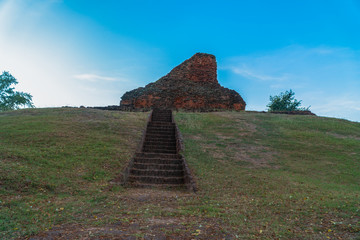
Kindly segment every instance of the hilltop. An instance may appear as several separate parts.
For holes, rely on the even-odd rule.
[[[9,239],[36,235],[35,239],[48,236],[68,238],[133,237],[142,238],[154,236],[160,237],[214,239],[224,238],[235,239],[356,239],[360,232],[360,123],[330,118],[242,112],[193,113],[175,112],[175,118],[185,140],[185,157],[196,179],[199,190],[197,194],[176,191],[158,190],[128,189],[110,183],[121,171],[135,150],[146,122],[148,112],[113,112],[90,109],[30,109],[0,113],[0,223],[0,238]]]

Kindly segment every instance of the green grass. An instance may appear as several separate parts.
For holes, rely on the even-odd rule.
[[[147,113],[127,113],[80,109],[34,109],[0,113],[0,195],[1,199],[0,228],[0,238],[13,238],[34,233],[65,222],[85,221],[92,218],[98,212],[102,212],[106,206],[102,202],[108,198],[108,191],[103,191],[108,185],[108,181],[114,178],[122,169],[132,155],[141,135],[147,117]]]
[[[343,120],[308,116],[296,116],[269,114],[225,112],[227,113],[177,113],[176,119],[185,139],[185,157],[196,175],[200,190],[200,195],[209,199],[206,207],[211,209],[202,212],[209,216],[218,215],[239,231],[238,235],[242,238],[257,238],[316,239],[360,237],[360,124]],[[200,201],[193,207],[201,211],[203,205]]]
[[[177,230],[164,227],[158,230],[169,236],[197,237],[205,239],[212,235],[204,235],[209,229],[241,239],[355,239],[360,237],[360,124],[343,120],[310,116],[297,116],[239,112],[191,113],[177,112],[175,118],[186,142],[184,154],[200,188],[197,194],[186,194],[166,191],[152,192],[132,190],[108,183],[117,176],[125,166],[137,147],[148,113],[112,112],[95,110],[62,108],[58,109],[38,109],[22,110],[0,113],[0,238],[9,239],[30,236],[57,226],[70,226],[77,223],[83,226],[104,227],[120,221],[125,227],[137,221],[141,228],[128,234],[142,239],[150,230],[151,221],[170,220],[178,225]]]

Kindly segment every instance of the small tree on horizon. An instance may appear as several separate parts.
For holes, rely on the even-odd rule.
[[[308,111],[310,107],[306,108],[300,108],[301,103],[301,99],[300,101],[296,100],[294,96],[296,94],[290,89],[289,91],[281,92],[280,95],[272,96],[270,96],[270,102],[267,106],[269,112],[278,111]]]
[[[8,72],[4,71],[0,76],[0,111],[14,110],[18,109],[22,106],[26,106],[31,108],[34,107],[32,100],[32,96],[28,93],[20,92],[14,90],[14,89],[15,88],[10,86],[18,84],[18,81]]]

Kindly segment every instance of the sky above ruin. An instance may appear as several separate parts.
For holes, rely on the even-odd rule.
[[[166,74],[174,67],[198,52],[214,54],[217,59],[219,84],[238,91],[247,103],[247,110],[265,110],[270,96],[291,89],[295,92],[296,99],[303,101],[302,106],[310,108],[317,115],[360,121],[360,0],[278,1],[192,1],[136,1],[46,0],[0,0],[0,71],[9,71],[19,82],[17,89],[31,93],[36,107],[85,106],[117,105],[125,92],[157,80]]]

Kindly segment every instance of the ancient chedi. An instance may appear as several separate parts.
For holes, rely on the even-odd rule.
[[[121,110],[145,110],[153,108],[172,109],[181,109],[190,110],[209,111],[218,109],[241,110],[245,110],[246,104],[240,95],[235,91],[223,87],[218,83],[217,76],[217,63],[214,55],[202,53],[196,53],[196,54],[176,67],[169,73],[157,81],[125,93],[122,97],[120,104]]]

